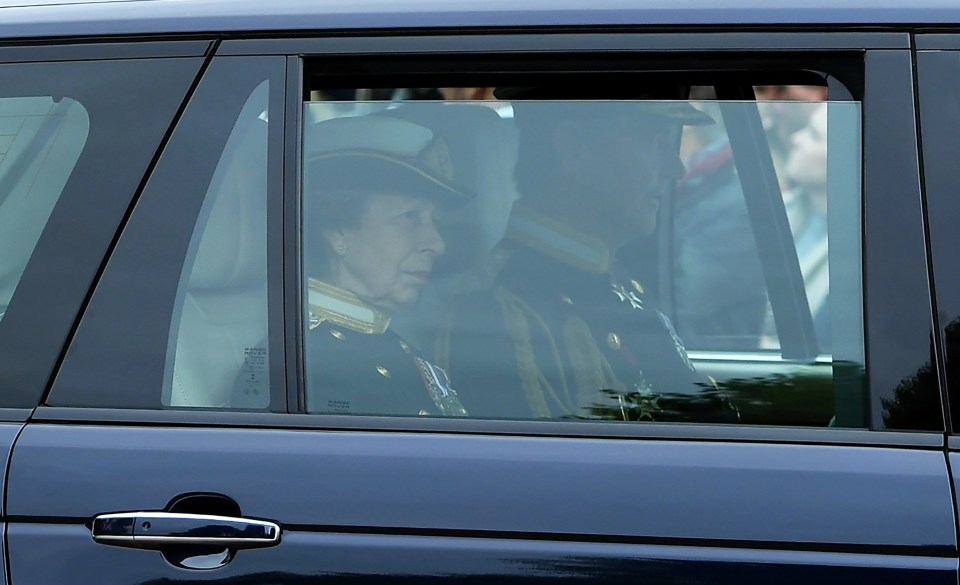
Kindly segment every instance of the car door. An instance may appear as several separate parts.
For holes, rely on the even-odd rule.
[[[907,34],[536,34],[518,35],[366,37],[224,42],[210,63],[157,160],[87,303],[47,395],[19,437],[9,468],[7,545],[11,583],[305,582],[535,580],[684,583],[854,581],[957,583],[955,522],[935,361],[930,352],[932,312],[924,251],[910,46]],[[389,107],[390,100],[367,100],[382,89],[598,82],[678,73],[680,81],[754,70],[767,76],[781,69],[826,71],[850,86],[850,99],[833,102],[828,150],[853,157],[854,165],[828,165],[834,218],[829,226],[832,303],[846,311],[830,363],[832,421],[797,423],[789,404],[815,399],[771,369],[751,369],[756,384],[793,393],[794,400],[745,406],[733,424],[459,418],[315,413],[304,378],[312,359],[303,346],[311,331],[309,285],[302,263],[308,189],[301,189],[301,152],[314,122]],[[721,99],[723,108],[741,113],[745,143],[764,153],[759,111],[750,99]],[[423,335],[437,313],[427,304],[404,325],[411,338]],[[367,371],[359,360],[335,365],[364,385],[390,375]],[[779,249],[798,276],[797,253],[782,240],[755,242]],[[504,201],[484,200],[470,217],[494,217]],[[781,192],[772,186],[765,203],[785,223]],[[799,368],[824,368],[775,351],[765,354]],[[493,127],[513,128],[500,102]],[[746,415],[764,412],[762,424]]]

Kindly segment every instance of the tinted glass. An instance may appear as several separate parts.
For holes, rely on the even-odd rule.
[[[0,320],[2,318],[41,233],[85,145],[89,130],[89,117],[83,105],[74,99],[48,96],[33,96],[16,98],[0,98],[0,252]]]
[[[253,90],[240,112],[215,169],[191,241],[177,293],[165,371],[163,404],[167,406],[229,406],[240,403],[253,407],[266,407],[269,401],[267,370],[267,158],[269,110],[269,81],[264,81]],[[239,383],[238,374],[242,369],[245,373]]]
[[[249,387],[239,380],[250,374],[243,367],[266,368],[266,237],[268,190],[279,209],[279,179],[268,180],[267,166],[278,172],[280,127],[270,122],[282,119],[283,58],[223,58],[211,64],[177,125],[119,241],[81,323],[47,403],[52,405],[138,408],[234,406],[233,386]],[[256,385],[262,392],[241,406],[258,408],[267,406],[267,388]],[[278,396],[278,409],[285,406],[284,396]]]
[[[62,358],[65,344],[74,331],[79,313],[140,187],[145,175],[203,63],[201,58],[159,58],[0,64],[0,101],[3,111],[2,150],[6,153],[0,165],[0,305],[7,304],[0,325],[0,384],[4,389],[4,405],[37,406]],[[70,47],[46,47],[50,57],[72,54]],[[111,45],[111,50],[123,54],[124,45]],[[8,55],[0,50],[0,60]]]
[[[606,101],[362,102],[339,99],[304,104],[303,195],[304,344],[307,410],[317,413],[702,422],[834,426],[838,367],[863,364],[860,228],[860,104],[810,99],[792,102]],[[770,127],[794,124],[779,150]]]

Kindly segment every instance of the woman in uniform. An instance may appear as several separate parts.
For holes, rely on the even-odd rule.
[[[430,278],[436,259],[445,252],[445,243],[434,223],[443,209],[467,202],[469,194],[453,182],[453,167],[445,142],[426,127],[395,117],[377,114],[328,120],[307,128],[304,145],[304,260],[307,306],[304,336],[308,411],[317,413],[350,414],[463,416],[467,415],[443,370],[426,360],[419,351],[389,328],[392,311],[415,302]]]

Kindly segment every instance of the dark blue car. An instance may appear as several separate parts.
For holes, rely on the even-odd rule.
[[[958,584],[956,424],[960,424],[960,196],[960,8],[953,3],[700,1],[345,2],[174,0],[0,1],[0,445],[3,456],[1,580],[9,584],[484,582]]]

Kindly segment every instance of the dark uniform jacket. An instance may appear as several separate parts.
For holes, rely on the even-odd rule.
[[[736,422],[737,412],[718,393],[711,380],[695,371],[667,318],[649,301],[641,283],[610,269],[610,253],[568,230],[556,231],[556,225],[526,225],[532,229],[519,229],[514,217],[506,240],[494,252],[495,277],[489,288],[461,297],[438,344],[438,363],[446,367],[457,382],[460,399],[473,416],[504,418],[551,418],[719,422]]]
[[[387,328],[390,319],[347,292],[317,281],[310,281],[310,318],[305,336],[307,410],[314,413],[394,415],[436,415],[465,416],[466,412],[460,404],[444,371],[428,361],[412,346]]]

